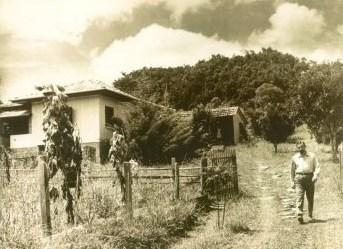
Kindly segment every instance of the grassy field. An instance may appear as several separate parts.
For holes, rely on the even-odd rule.
[[[329,146],[318,145],[310,136],[305,127],[300,127],[287,143],[279,144],[279,153],[275,154],[272,145],[261,140],[253,144],[240,145],[236,147],[239,175],[240,196],[229,200],[222,230],[217,227],[217,211],[210,212],[209,215],[198,215],[195,198],[199,193],[199,185],[182,186],[181,197],[178,201],[173,200],[173,186],[169,184],[151,184],[133,183],[134,219],[130,221],[125,213],[119,197],[120,192],[118,187],[113,187],[112,179],[87,181],[83,182],[83,194],[80,200],[78,213],[80,224],[76,226],[66,226],[63,203],[60,199],[52,205],[53,235],[49,240],[41,237],[38,188],[34,181],[35,176],[26,174],[27,181],[16,179],[7,187],[1,189],[0,216],[1,233],[0,238],[0,248],[45,248],[49,249],[80,248],[153,248],[193,249],[235,248],[279,248],[283,249],[300,248],[341,248],[343,241],[335,232],[343,229],[343,209],[342,194],[339,188],[339,171],[336,163],[332,162]],[[290,160],[295,151],[295,141],[305,140],[309,150],[317,153],[322,166],[322,170],[315,197],[315,216],[319,217],[320,222],[301,227],[296,222],[292,208],[294,194],[290,189]],[[195,226],[199,222],[206,225]]]
[[[1,200],[0,205],[0,248],[134,248],[164,248],[194,226],[197,218],[196,199],[200,188],[198,184],[187,186],[182,184],[180,194],[180,200],[174,200],[173,184],[148,184],[134,180],[133,189],[134,220],[130,221],[121,202],[121,195],[119,185],[113,183],[113,178],[99,178],[99,172],[93,172],[98,178],[93,179],[87,178],[83,181],[82,194],[76,212],[79,224],[75,226],[66,225],[66,218],[63,200],[60,198],[51,203],[51,214],[53,230],[53,236],[49,239],[45,239],[41,236],[39,190],[37,175],[38,171],[23,171],[17,176],[13,176],[10,184],[0,189]],[[57,176],[51,180],[50,185],[60,189],[61,177]]]

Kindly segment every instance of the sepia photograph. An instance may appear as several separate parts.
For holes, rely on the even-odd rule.
[[[343,1],[339,0],[0,0],[0,249],[339,249],[343,247]]]

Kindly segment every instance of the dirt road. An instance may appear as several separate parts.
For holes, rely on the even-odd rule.
[[[215,224],[216,218],[214,214],[209,215],[206,225],[205,225],[190,233],[190,237],[183,240],[174,246],[175,249],[186,248],[200,248],[275,249],[297,249],[302,248],[307,249],[338,249],[343,248],[343,202],[337,187],[338,166],[329,160],[330,155],[326,153],[319,153],[322,168],[320,179],[316,184],[315,203],[314,211],[315,221],[310,223],[307,222],[306,209],[305,212],[305,225],[298,224],[294,213],[294,192],[289,188],[290,184],[289,177],[289,162],[292,152],[281,153],[277,156],[265,157],[260,155],[259,151],[250,150],[248,156],[246,152],[241,164],[245,167],[240,169],[240,181],[241,187],[252,193],[254,197],[258,200],[258,207],[255,209],[257,213],[256,218],[249,223],[250,233],[238,233],[229,235],[225,234],[218,235],[218,231],[216,232]]]

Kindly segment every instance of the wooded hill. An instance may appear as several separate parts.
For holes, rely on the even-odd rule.
[[[284,54],[272,49],[264,49],[258,53],[251,51],[247,51],[244,55],[234,56],[230,58],[220,55],[214,55],[208,60],[204,60],[200,61],[193,66],[186,66],[171,68],[144,68],[125,75],[121,78],[113,83],[116,87],[133,95],[153,102],[168,105],[173,108],[178,109],[190,110],[201,103],[205,105],[211,101],[214,97],[219,97],[219,99],[225,103],[242,106],[246,108],[252,108],[255,95],[255,90],[264,83],[270,83],[282,89],[286,94],[298,83],[301,73],[309,68],[305,60],[301,60],[289,54]]]
[[[306,123],[319,142],[326,138],[331,142],[333,155],[335,155],[337,144],[336,140],[341,138],[343,126],[343,63],[337,62],[319,64],[268,48],[258,52],[246,51],[244,55],[237,55],[230,58],[220,55],[213,55],[209,60],[202,60],[192,66],[183,66],[172,68],[144,68],[124,75],[119,79],[113,82],[114,86],[137,97],[153,102],[171,107],[177,110],[193,110],[201,104],[204,106],[216,104],[237,105],[243,108],[249,118],[250,128],[256,135],[260,135],[273,144],[276,150],[277,144],[284,141],[293,132],[295,127],[302,123]]]

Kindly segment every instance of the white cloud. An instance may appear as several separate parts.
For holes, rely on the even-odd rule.
[[[27,43],[26,40],[17,40],[11,42],[3,53],[3,56],[0,61],[0,68],[2,72],[1,77],[3,81],[1,83],[3,86],[0,95],[4,98],[8,98],[25,94],[28,92],[32,91],[34,85],[38,83],[47,82],[54,83],[68,82],[82,79],[88,77],[88,73],[89,65],[88,58],[78,53],[76,49],[72,46],[70,44],[58,42],[47,42]]]
[[[214,3],[211,3],[211,0],[164,0],[160,0],[160,1],[165,3],[173,13],[172,18],[173,16],[174,20],[179,21],[183,14],[187,11],[195,11],[200,7],[206,6],[207,8],[213,7]]]
[[[301,52],[313,50],[318,43],[318,41],[325,31],[325,21],[322,15],[316,9],[309,9],[306,7],[291,3],[283,3],[277,7],[276,11],[269,19],[272,27],[262,32],[254,32],[249,39],[250,44],[257,46],[268,46],[285,51],[294,52],[297,54]]]
[[[0,33],[10,33],[18,38],[30,40],[49,40],[69,42],[75,44],[80,41],[82,33],[88,28],[91,23],[100,18],[104,21],[111,21],[120,18],[129,18],[133,9],[145,3],[156,5],[160,3],[165,3],[168,8],[173,12],[173,17],[177,19],[188,10],[195,10],[200,6],[208,4],[210,0],[190,0],[186,1],[182,0],[113,0],[40,0],[0,0]]]
[[[234,3],[237,4],[248,4],[259,1],[260,0],[235,0]]]
[[[167,28],[154,24],[141,30],[136,36],[121,40],[114,41],[101,55],[94,59],[93,64],[93,69],[98,77],[104,80],[110,81],[119,76],[121,72],[127,72],[144,67],[160,67],[177,66],[194,63],[201,59],[209,58],[211,54],[215,54],[219,53],[231,57],[234,53],[238,54],[242,49],[238,43],[224,41],[206,37],[200,34],[188,32],[187,31]]]
[[[341,48],[333,48],[327,47],[329,48],[318,48],[306,54],[306,57],[307,59],[319,62],[326,62],[335,61],[343,58],[343,52]]]
[[[88,54],[83,54],[78,47],[84,32],[95,21],[100,20],[104,23],[119,19],[123,20],[130,19],[133,10],[143,4],[157,5],[163,3],[172,11],[175,20],[180,18],[188,10],[194,11],[199,7],[206,4],[211,0],[191,0],[187,1],[179,0],[73,0],[0,0],[0,40],[0,64],[2,84],[6,84],[6,95],[19,94],[41,81],[69,81],[91,77],[88,66],[96,52]],[[124,45],[127,54],[131,51],[130,47]],[[127,69],[127,65],[119,68]],[[109,74],[115,69],[111,68]],[[3,39],[4,35],[9,38]],[[2,90],[0,95],[4,95]]]
[[[100,17],[107,18],[120,17],[120,15],[129,11],[134,7],[140,4],[139,0],[116,1],[110,0],[103,0],[99,1],[93,0],[89,0],[85,1],[81,0],[29,0],[25,1],[19,0],[13,0],[9,1],[3,0],[0,3],[0,20],[2,32],[8,32],[18,38],[32,40],[47,40],[64,41],[76,43],[79,41],[81,35],[91,22]]]

